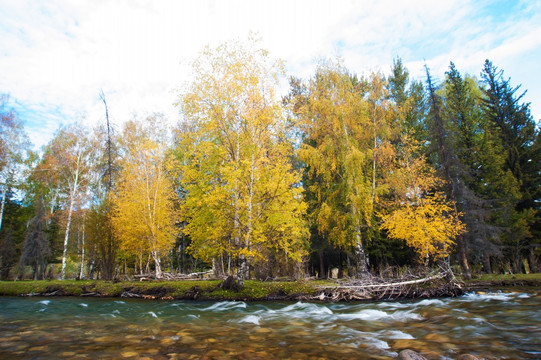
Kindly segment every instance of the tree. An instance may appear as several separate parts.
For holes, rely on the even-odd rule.
[[[105,108],[105,126],[100,126],[94,129],[92,140],[92,146],[96,150],[90,160],[92,165],[90,187],[93,195],[88,218],[88,246],[93,263],[98,266],[102,279],[113,280],[117,261],[117,255],[119,248],[119,240],[116,238],[112,220],[113,214],[113,195],[119,173],[118,161],[119,155],[119,150],[116,144],[118,140],[109,121],[109,109],[103,91],[99,94]]]
[[[501,255],[499,250],[494,244],[504,228],[509,226],[509,221],[503,221],[518,199],[518,189],[512,174],[504,169],[503,151],[493,130],[483,115],[481,103],[481,93],[475,80],[461,75],[451,62],[442,91],[445,103],[442,114],[446,128],[446,143],[452,151],[451,171],[456,185],[455,197],[458,211],[464,214],[462,218],[466,226],[466,231],[462,236],[465,251],[471,261],[482,261],[486,272],[491,272],[490,258]]]
[[[374,205],[381,190],[378,179],[383,170],[378,163],[383,160],[390,149],[389,140],[391,136],[388,120],[388,106],[382,77],[373,73],[369,81],[364,80],[360,81],[339,64],[328,63],[319,67],[314,78],[305,87],[303,93],[292,88],[289,101],[292,111],[296,117],[303,136],[303,142],[298,152],[299,158],[306,164],[307,180],[304,184],[311,202],[310,207],[310,217],[320,234],[328,238],[335,247],[354,250],[357,267],[356,271],[359,276],[369,271],[363,238],[363,229],[373,229]]]
[[[433,148],[431,149],[434,164],[441,173],[441,177],[445,180],[447,189],[446,193],[454,208],[454,215],[458,216],[458,210],[456,206],[460,194],[465,194],[464,183],[460,180],[460,176],[457,172],[459,168],[455,151],[448,138],[448,131],[443,114],[443,103],[441,98],[438,94],[432,80],[428,67],[425,64],[430,107],[431,107],[428,119],[430,121],[429,126],[429,134]],[[471,272],[466,251],[466,245],[463,238],[459,236],[457,244],[457,253],[463,276],[466,278],[471,278]]]
[[[112,223],[123,250],[132,253],[138,254],[141,260],[144,252],[149,253],[154,262],[156,275],[159,279],[162,275],[162,259],[171,249],[176,238],[177,230],[175,226],[177,218],[174,202],[175,195],[171,182],[166,173],[165,155],[167,132],[160,124],[164,120],[158,117],[148,117],[145,122],[130,121],[125,124],[122,140],[123,149],[120,178],[114,191]]]
[[[65,272],[70,230],[72,219],[72,215],[88,182],[88,158],[91,150],[85,129],[79,124],[74,124],[60,129],[55,136],[47,146],[44,155],[44,160],[45,169],[53,173],[58,177],[60,190],[65,200],[64,208],[66,211],[66,221],[63,246],[62,260],[61,279],[65,279]]]
[[[400,58],[396,58],[393,62],[390,75],[387,82],[389,97],[394,104],[393,115],[393,127],[399,129],[403,132],[409,132],[416,140],[421,141],[425,140],[427,136],[427,132],[425,119],[427,110],[426,97],[422,82],[418,81],[410,81],[409,72],[404,66]]]
[[[520,194],[520,198],[515,207],[517,214],[513,217],[516,221],[512,232],[508,233],[512,243],[518,243],[526,251],[515,261],[515,271],[519,270],[520,257],[528,257],[533,260],[535,249],[540,244],[530,243],[531,239],[539,238],[541,231],[541,215],[539,211],[539,204],[541,200],[541,130],[531,115],[528,103],[521,102],[525,92],[518,94],[519,86],[513,88],[510,84],[510,79],[504,79],[502,70],[499,69],[486,59],[481,77],[485,86],[482,90],[484,96],[482,101],[487,119],[498,135],[502,146],[506,154],[505,159],[505,168],[511,172],[518,183]]]
[[[36,213],[34,217],[30,222],[27,230],[19,264],[21,270],[26,264],[33,267],[33,280],[44,279],[47,262],[47,258],[50,254],[49,244],[46,233],[46,212],[42,202],[40,201],[36,207]]]
[[[388,184],[393,194],[393,203],[388,203],[389,208],[394,208],[390,213],[382,216],[382,229],[387,230],[390,237],[404,240],[409,246],[413,247],[420,257],[427,265],[431,257],[436,259],[445,257],[449,255],[454,244],[454,239],[464,231],[464,225],[460,220],[453,203],[447,200],[445,194],[436,189],[442,185],[442,181],[436,177],[435,172],[427,163],[424,156],[420,155],[418,150],[419,146],[417,142],[406,135],[402,139],[402,146],[395,160],[395,164],[392,174],[388,180]]]
[[[3,232],[0,238],[0,279],[4,280],[8,280],[9,276],[12,266],[16,263],[16,259],[17,253],[14,244],[13,231],[10,225],[7,229],[8,230]]]
[[[282,109],[276,95],[278,76],[283,72],[281,63],[269,61],[267,52],[258,48],[257,41],[251,39],[245,47],[232,43],[223,44],[213,51],[207,48],[194,64],[195,79],[182,95],[179,103],[185,118],[191,125],[180,135],[181,140],[178,145],[181,186],[186,193],[181,209],[187,224],[184,231],[191,239],[190,251],[198,258],[216,263],[225,256],[237,262],[237,277],[240,287],[249,276],[249,265],[255,262],[264,262],[267,255],[299,266],[305,254],[305,242],[307,235],[303,217],[305,209],[300,186],[300,172],[294,171],[292,165],[293,149]]]
[[[24,131],[23,124],[16,115],[13,110],[7,108],[9,99],[9,96],[0,93],[0,194],[1,198],[0,203],[0,231],[2,228],[2,222],[8,193],[10,192],[12,187],[18,183],[22,174],[21,167],[25,160],[26,153],[29,149],[30,145],[29,141]]]

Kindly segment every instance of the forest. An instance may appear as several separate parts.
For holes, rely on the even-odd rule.
[[[159,112],[143,118],[135,116],[117,127],[110,124],[106,94],[99,94],[103,110],[103,123],[90,129],[81,119],[60,127],[47,145],[35,152],[26,135],[22,120],[10,107],[7,93],[0,98],[0,279],[124,279],[151,272],[159,279],[166,273],[192,273],[212,270],[216,276],[235,275],[241,287],[244,280],[311,277],[326,278],[335,270],[338,277],[362,277],[368,274],[397,274],[407,268],[426,267],[445,261],[466,279],[477,273],[520,273],[541,272],[541,130],[523,97],[525,92],[489,60],[480,65],[479,77],[461,73],[452,61],[440,81],[435,81],[427,66],[423,81],[413,80],[399,57],[395,59],[387,76],[380,72],[359,76],[338,60],[323,60],[308,80],[289,76],[289,91],[281,97],[281,79],[286,78],[285,65],[255,43],[230,42],[204,50],[192,64],[191,80],[179,89],[176,107],[181,115],[175,126]]]

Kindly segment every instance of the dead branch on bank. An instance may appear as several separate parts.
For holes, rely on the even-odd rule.
[[[157,281],[155,280],[167,281],[193,280],[209,279],[213,274],[213,270],[208,270],[210,271],[192,273],[188,274],[172,273],[165,273],[167,272],[162,273],[160,277],[157,277],[155,273],[143,274],[138,275],[134,275],[134,279],[141,281]]]
[[[440,267],[440,272],[436,274],[432,274],[422,278],[413,278],[410,276],[398,280],[394,279],[383,279],[371,276],[367,278],[352,280],[332,286],[325,286],[312,298],[313,300],[328,301],[381,300],[389,300],[401,298],[427,298],[432,297],[455,296],[461,295],[463,292],[461,284],[457,280],[449,267],[446,268]]]

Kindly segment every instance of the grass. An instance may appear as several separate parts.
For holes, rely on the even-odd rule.
[[[49,293],[58,290],[58,295],[71,296],[80,296],[84,294],[95,293],[108,297],[118,297],[125,291],[133,294],[146,295],[150,297],[176,299],[193,298],[196,293],[198,299],[219,300],[263,300],[269,297],[281,297],[285,298],[297,294],[312,294],[318,287],[318,281],[302,281],[264,282],[253,280],[245,281],[245,287],[239,291],[220,289],[221,280],[178,281],[128,282],[115,282],[96,280],[47,280],[35,281],[25,280],[23,281],[0,281],[0,295],[9,296],[14,296]]]
[[[474,275],[471,280],[467,280],[466,283],[469,282],[485,281],[488,282],[500,282],[521,280],[528,281],[541,281],[541,273],[532,273],[528,274],[486,274]]]
[[[56,295],[71,296],[80,296],[84,294],[93,294],[105,297],[119,297],[125,292],[149,298],[179,299],[218,300],[245,300],[292,299],[297,295],[310,295],[323,286],[330,286],[333,282],[324,280],[305,280],[265,282],[253,280],[247,280],[243,289],[238,291],[221,289],[221,280],[152,281],[148,282],[114,282],[98,280],[46,280],[36,281],[24,280],[22,281],[0,281],[0,295],[9,296],[18,296],[32,294],[52,293],[56,291]],[[486,274],[474,276],[472,280],[465,281],[466,285],[487,284],[496,288],[503,285],[512,285],[517,284],[541,287],[541,273],[531,274],[499,275]]]

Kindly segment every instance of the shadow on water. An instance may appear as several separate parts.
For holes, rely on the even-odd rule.
[[[464,353],[477,354],[486,357],[517,359],[541,358],[541,295],[534,292],[514,292],[472,293],[456,298],[393,302],[365,303],[305,303],[181,302],[75,298],[0,298],[0,358],[19,359],[79,358],[218,359],[383,359],[395,358],[400,350],[408,348],[422,353],[432,359],[453,359]]]

